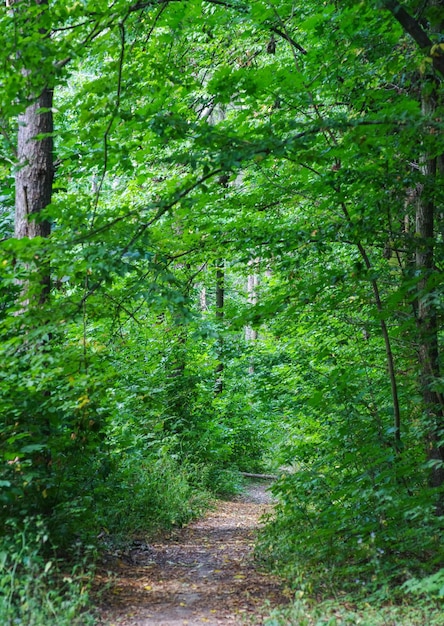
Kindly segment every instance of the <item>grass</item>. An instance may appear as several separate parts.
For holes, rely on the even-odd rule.
[[[68,569],[66,564],[56,558],[49,545],[48,536],[43,521],[39,518],[28,518],[19,523],[11,520],[7,525],[5,533],[0,542],[0,625],[5,626],[86,626],[94,624],[94,618],[87,608],[89,603],[89,582],[93,575],[79,564]]]
[[[312,599],[297,598],[290,606],[274,610],[267,619],[263,622],[263,626],[444,626],[444,615],[442,607],[431,601],[420,601],[398,605],[372,603],[363,601],[358,604],[354,603],[353,598],[345,596],[334,600],[325,600],[317,603]]]

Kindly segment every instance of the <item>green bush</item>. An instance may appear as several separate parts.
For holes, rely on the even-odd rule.
[[[160,529],[166,529],[182,525],[202,513],[208,503],[208,496],[203,490],[193,486],[187,469],[180,467],[176,461],[165,455],[158,457],[139,457],[138,463],[136,455],[124,459],[113,475],[109,479],[106,489],[101,494],[100,501],[96,505],[98,518],[102,520],[102,525],[108,529],[110,533],[127,534],[138,532],[153,532]]]
[[[87,609],[89,600],[88,589],[91,573],[82,571],[80,564],[67,571],[67,564],[58,560],[54,550],[50,545],[49,537],[43,521],[38,518],[25,518],[22,523],[13,520],[6,523],[0,546],[0,621],[1,625],[46,626],[87,626],[94,623],[94,617]]]
[[[243,482],[242,475],[235,469],[208,465],[210,466],[204,466],[201,470],[201,478],[203,482],[203,486],[216,496],[227,498],[239,494],[242,490]]]
[[[373,476],[351,467],[339,467],[338,462],[333,466],[334,474],[320,462],[300,468],[296,473],[283,478],[274,485],[273,492],[278,501],[275,512],[260,536],[258,553],[274,570],[287,579],[293,588],[324,593],[335,592],[339,589],[351,589],[359,596],[373,594],[382,597],[400,596],[405,590],[400,585],[413,577],[419,580],[431,576],[443,557],[440,541],[444,519],[434,515],[433,501],[424,489],[419,489],[411,479],[409,489],[403,487],[401,466],[397,474],[393,469],[385,468],[381,462],[373,465]],[[435,596],[439,580],[429,579],[434,584]]]

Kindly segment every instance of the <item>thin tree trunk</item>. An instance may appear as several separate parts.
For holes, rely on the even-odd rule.
[[[259,281],[257,274],[249,274],[247,280],[248,303],[254,306],[257,302],[257,289]],[[255,341],[257,338],[257,331],[250,326],[245,327],[245,337],[246,341]],[[250,261],[249,264],[256,263],[256,261]]]
[[[206,287],[202,286],[200,290],[199,297],[200,307],[201,311],[207,311],[208,307],[207,302],[207,294]]]
[[[394,358],[390,337],[387,325],[383,315],[384,309],[380,294],[378,283],[376,279],[372,279],[371,283],[377,310],[380,315],[380,321],[381,333],[384,341],[390,384],[393,408],[394,426],[394,447],[398,453],[401,449],[401,416]],[[359,240],[356,244],[367,270],[372,270],[372,264],[366,250]],[[342,201],[341,206],[347,222],[351,223],[350,215],[347,206]]]
[[[428,423],[427,452],[428,458],[432,463],[430,478],[431,487],[440,487],[444,482],[444,447],[438,443],[442,436],[444,424],[443,397],[436,389],[436,383],[441,377],[439,361],[439,347],[438,336],[439,328],[435,302],[429,280],[435,272],[435,224],[437,208],[435,205],[434,192],[436,185],[437,174],[443,165],[443,157],[431,158],[426,157],[422,167],[424,178],[424,187],[418,200],[416,214],[416,268],[419,276],[417,308],[418,352],[420,371],[420,385]],[[422,106],[424,114],[429,117],[436,113],[436,93],[423,98]],[[438,507],[438,513],[444,513],[444,501]]]
[[[217,261],[216,272],[216,318],[220,327],[224,317],[225,278],[224,262],[222,258]],[[219,328],[218,353],[218,363],[215,370],[216,378],[214,391],[216,395],[221,393],[223,390],[223,373],[224,369],[223,354],[223,347],[222,328]]]
[[[248,275],[247,281],[248,303],[254,306],[257,302],[257,289],[259,282],[259,278],[257,274],[253,273]],[[257,340],[258,334],[256,330],[250,326],[245,327],[245,340],[253,342]],[[254,358],[251,356],[248,370],[250,375],[254,374],[255,369],[254,362]],[[258,259],[248,261],[250,266],[252,266],[253,271],[255,270],[258,263]]]

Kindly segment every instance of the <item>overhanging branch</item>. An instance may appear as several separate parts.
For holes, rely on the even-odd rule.
[[[433,42],[417,20],[413,18],[397,0],[384,0],[383,4],[387,10],[391,12],[393,16],[424,52],[425,52],[432,58],[433,66],[444,78],[444,52],[439,48],[433,53],[434,44]]]

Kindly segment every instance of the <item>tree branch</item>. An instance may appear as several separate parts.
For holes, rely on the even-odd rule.
[[[303,54],[307,54],[307,52],[304,48],[288,35],[287,34],[276,27],[272,27],[271,30],[273,32],[287,41],[294,47]]]
[[[434,68],[444,77],[444,52],[438,49],[435,55],[432,51],[433,42],[417,20],[413,18],[397,0],[384,0],[383,4],[387,10],[391,12],[393,16],[424,52],[431,56]]]

